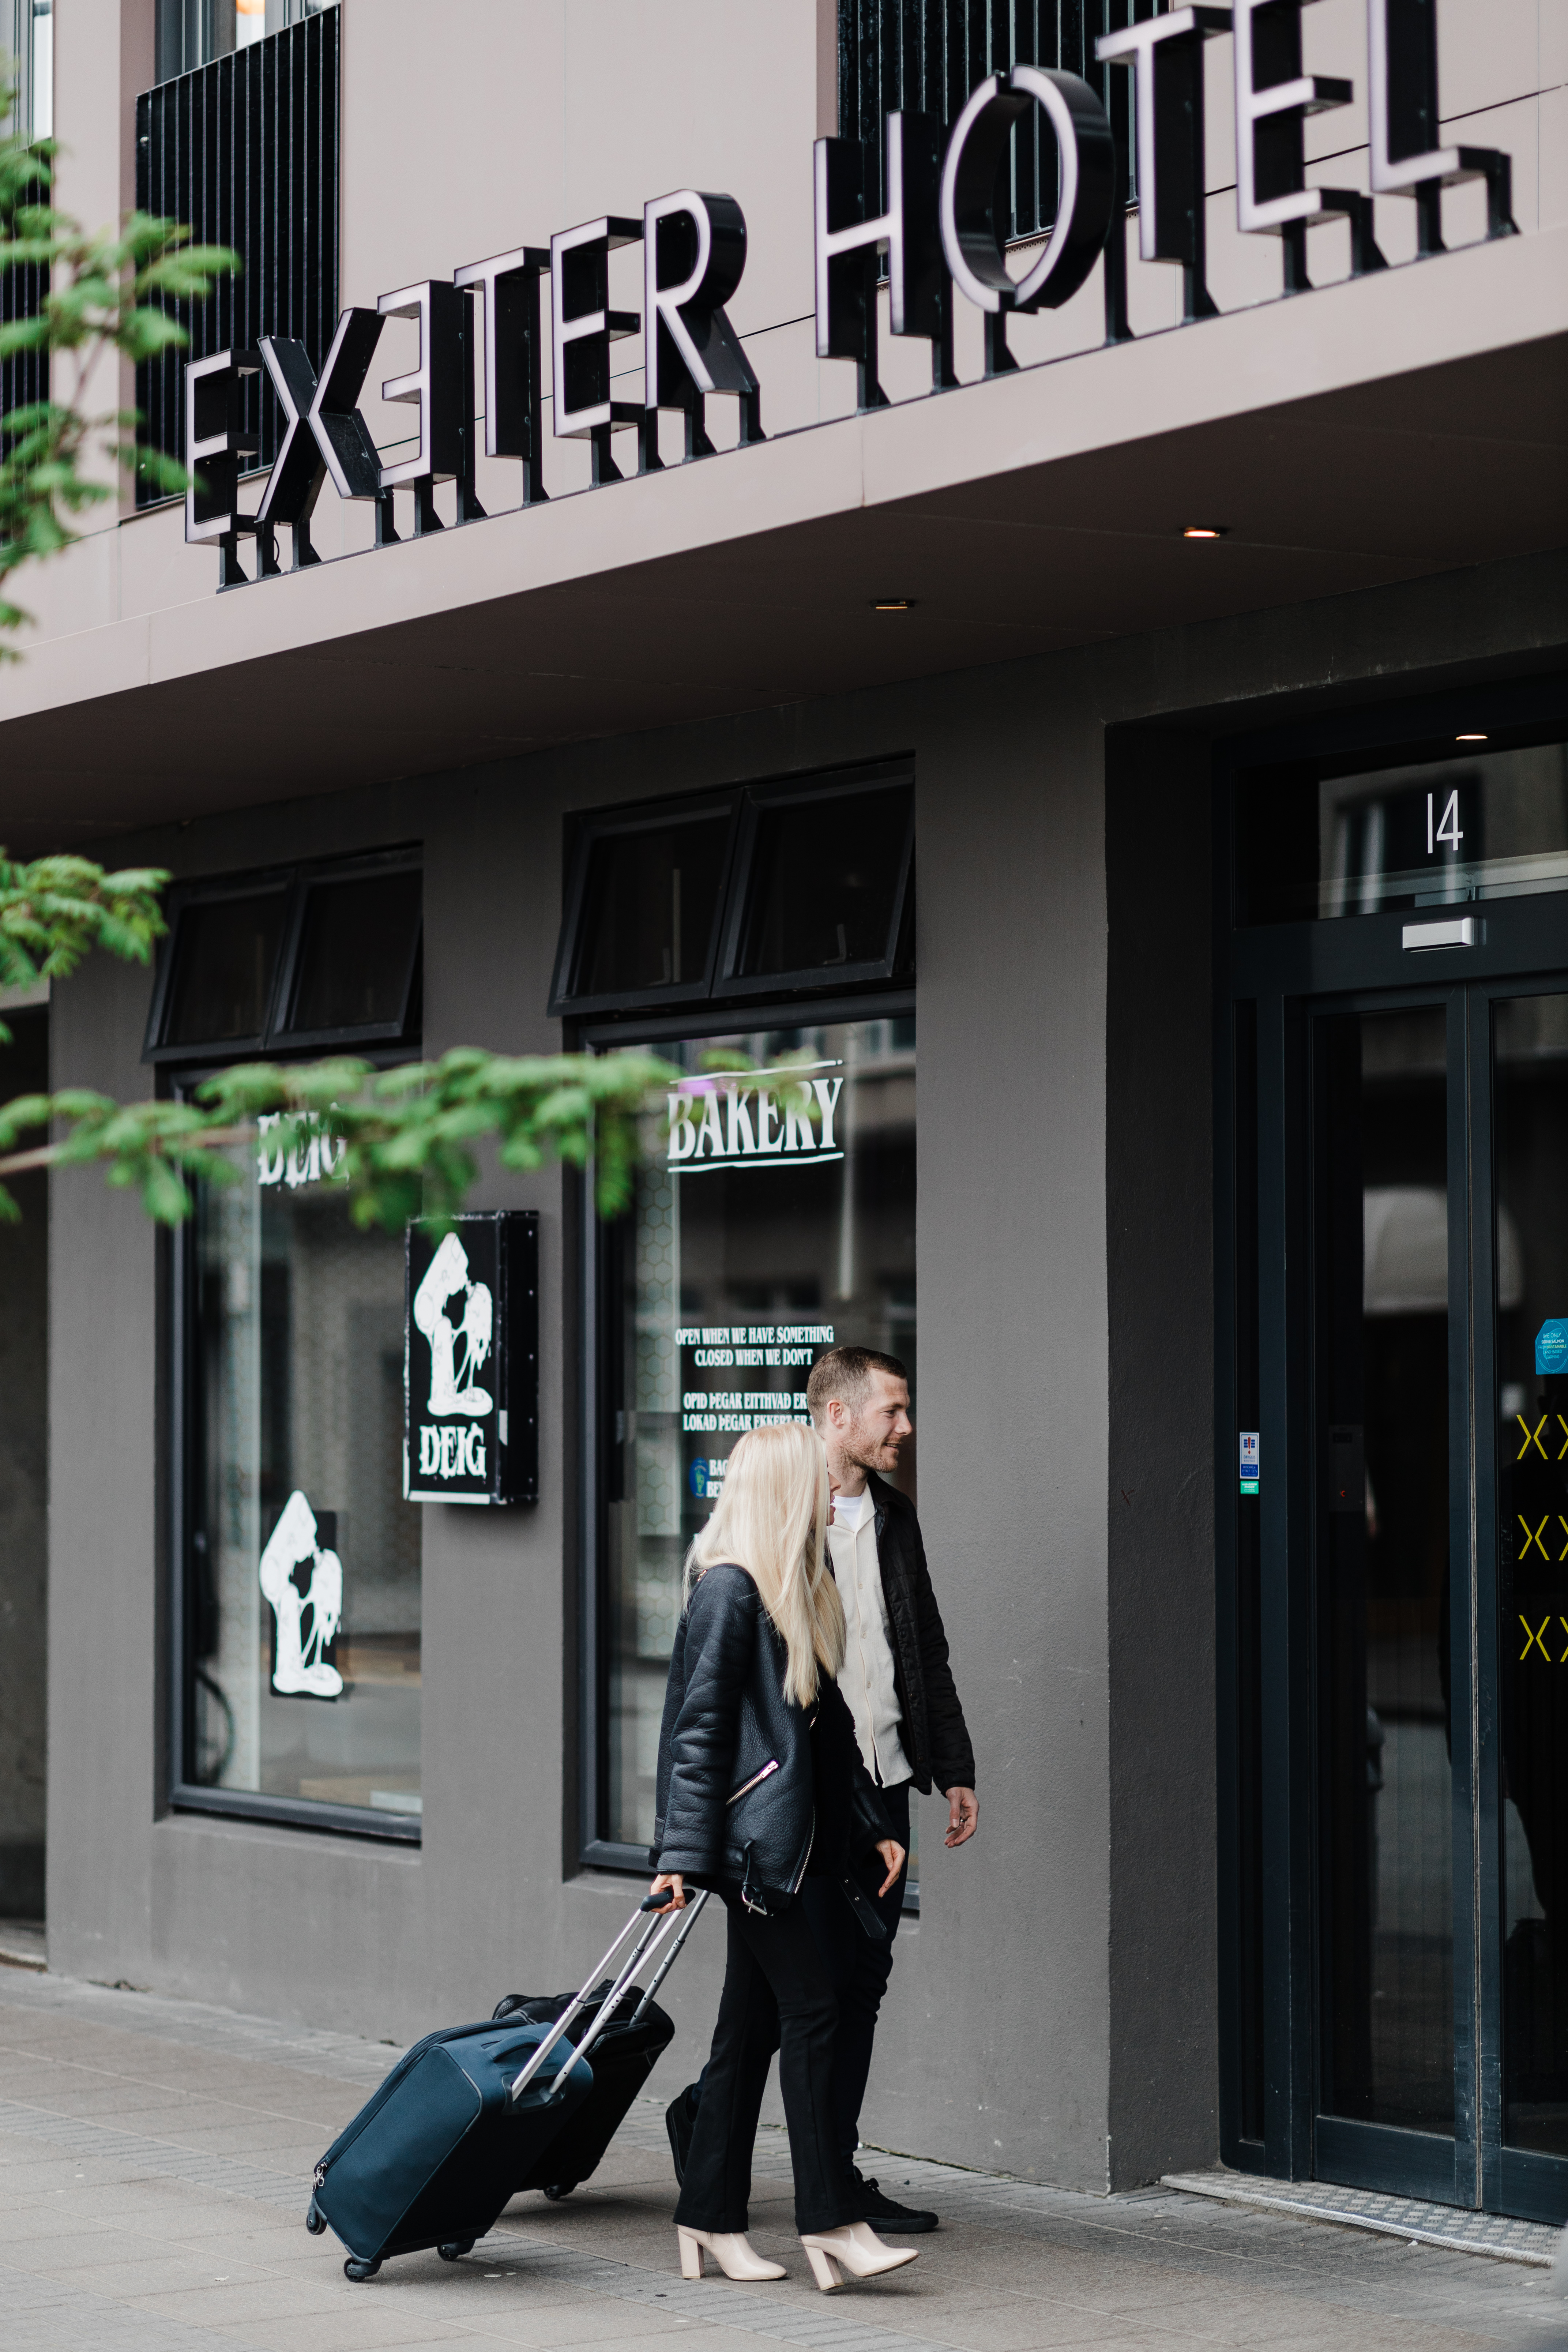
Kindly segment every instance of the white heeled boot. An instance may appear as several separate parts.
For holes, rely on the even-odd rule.
[[[842,2285],[844,2272],[857,2278],[873,2277],[901,2267],[917,2259],[918,2249],[893,2249],[879,2239],[867,2221],[860,2221],[823,2232],[803,2235],[802,2239],[817,2286],[826,2294]]]
[[[787,2275],[784,2266],[761,2258],[751,2247],[744,2233],[710,2232],[677,2224],[682,2277],[689,2280],[700,2280],[704,2275],[704,2252],[711,2252],[726,2278],[737,2281],[775,2281]]]

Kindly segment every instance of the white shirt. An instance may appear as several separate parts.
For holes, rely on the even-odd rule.
[[[868,1490],[855,1497],[835,1496],[833,1517],[826,1531],[827,1549],[847,1622],[846,1656],[838,1685],[852,1714],[863,1763],[879,1785],[892,1787],[913,1777],[899,1737],[901,1714],[896,1689],[889,1623],[877,1554],[875,1517]]]

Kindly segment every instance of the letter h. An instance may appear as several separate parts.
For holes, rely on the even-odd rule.
[[[817,139],[813,149],[816,352],[819,358],[851,359],[858,364],[858,407],[863,411],[888,404],[878,377],[877,297],[879,251],[888,252],[890,332],[927,339],[932,343],[932,389],[947,389],[958,382],[952,367],[951,304],[942,267],[937,214],[942,157],[942,126],[930,115],[902,110],[886,115],[886,211],[867,216],[877,159],[872,143],[837,138]]]

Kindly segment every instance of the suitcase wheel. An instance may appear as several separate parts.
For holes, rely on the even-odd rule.
[[[543,2192],[546,2198],[552,2201],[559,2201],[568,2197],[578,2184],[574,2179],[547,2186]]]
[[[363,2281],[374,2277],[381,2269],[379,2257],[364,2261],[350,2256],[343,2263],[344,2275],[352,2281]]]
[[[309,2232],[313,2235],[323,2234],[327,2226],[326,2221],[314,2197],[309,2205],[305,2220],[305,2225]]]
[[[437,2250],[441,2259],[449,2263],[455,2263],[471,2252],[475,2242],[471,2240],[449,2242],[439,2245]]]

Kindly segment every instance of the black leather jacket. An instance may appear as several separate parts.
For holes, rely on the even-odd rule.
[[[722,1562],[709,1569],[696,1586],[675,1634],[660,1738],[652,1867],[704,1885],[732,1879],[755,1906],[771,1912],[791,1902],[808,1867],[845,1880],[850,1862],[892,1834],[890,1823],[860,1759],[849,1712],[836,1683],[823,1675],[816,1708],[810,1716],[784,1696],[783,1685],[786,1653],[749,1574]]]
[[[879,1562],[893,1638],[895,1685],[901,1715],[900,1738],[916,1786],[922,1793],[976,1786],[974,1757],[951,1668],[946,1637],[930,1579],[916,1512],[909,1498],[872,1472],[867,1480],[873,1500]]]

